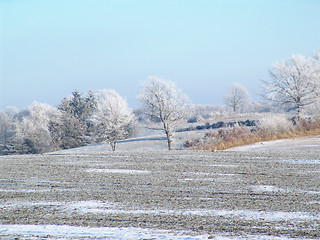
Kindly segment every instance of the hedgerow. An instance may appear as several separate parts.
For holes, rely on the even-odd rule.
[[[320,119],[313,119],[309,118],[297,120],[293,119],[289,120],[283,116],[274,116],[272,117],[260,119],[254,128],[239,126],[229,127],[214,131],[206,132],[203,138],[199,138],[188,141],[185,142],[184,147],[189,149],[206,150],[223,150],[234,147],[251,144],[259,142],[298,137],[320,135]]]

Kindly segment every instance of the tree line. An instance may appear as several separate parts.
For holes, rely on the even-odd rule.
[[[9,107],[5,110],[0,112],[0,155],[15,154],[41,153],[61,149],[66,149],[78,147],[93,143],[108,142],[114,152],[116,150],[118,141],[134,136],[137,119],[137,117],[133,110],[128,107],[126,100],[122,97],[114,90],[89,91],[84,97],[79,91],[75,90],[70,97],[65,97],[56,108],[46,104],[36,102],[24,109],[20,111],[14,108]],[[145,83],[140,95],[138,97],[143,107],[144,121],[156,122],[164,124],[162,128],[166,135],[168,140],[168,148],[172,149],[172,137],[174,124],[185,117],[187,113],[187,97],[178,90],[176,88],[173,82],[163,80],[156,77],[149,77]]]
[[[163,130],[167,137],[168,149],[172,149],[172,137],[176,126],[183,120],[189,120],[199,113],[208,114],[209,106],[192,106],[187,96],[178,89],[173,82],[150,76],[142,85],[141,93],[137,97],[142,106],[136,113],[128,107],[126,100],[113,90],[89,91],[84,97],[79,91],[75,90],[70,97],[65,97],[57,107],[37,102],[20,111],[14,108],[10,107],[0,112],[0,155],[12,154],[41,153],[61,149],[73,148],[93,143],[108,142],[114,152],[117,147],[117,141],[134,135],[137,121],[143,121],[147,124],[156,123],[152,127]],[[270,106],[280,108],[287,111],[296,111],[297,120],[301,117],[302,108],[318,103],[320,96],[320,52],[311,57],[306,57],[298,55],[274,64],[270,70],[270,80],[262,82],[263,93],[261,94]],[[246,89],[238,84],[232,84],[228,89],[224,98],[226,106],[233,112],[248,111],[248,105],[253,105]]]

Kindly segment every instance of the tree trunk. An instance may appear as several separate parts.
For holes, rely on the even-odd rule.
[[[113,142],[112,143],[112,150],[115,151],[116,151],[116,146],[117,142],[115,141]]]
[[[301,115],[301,107],[302,106],[298,105],[297,116],[297,120],[300,121]]]
[[[117,141],[117,137],[115,137],[113,141],[110,142],[112,148],[112,152],[113,150],[115,153],[116,149]]]
[[[172,141],[171,136],[170,129],[167,123],[163,122],[164,128],[165,133],[166,133],[168,145],[168,150],[172,150]]]
[[[168,149],[171,150],[172,150],[172,142],[171,135],[169,131],[166,131],[167,140],[168,144]]]

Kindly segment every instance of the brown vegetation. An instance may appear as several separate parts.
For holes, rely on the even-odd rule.
[[[223,150],[234,147],[251,144],[264,141],[268,141],[298,137],[311,136],[315,136],[320,135],[320,119],[302,119],[297,122],[293,122],[292,126],[288,126],[282,129],[271,129],[265,126],[260,124],[256,128],[240,127],[236,127],[221,129],[217,131],[213,132],[207,132],[203,139],[195,139],[190,141],[186,141],[184,145],[186,148],[202,150]]]

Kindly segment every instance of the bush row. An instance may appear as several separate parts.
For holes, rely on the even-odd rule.
[[[259,120],[259,121],[254,128],[249,128],[245,126],[241,126],[237,125],[215,131],[206,132],[203,138],[199,138],[184,142],[184,148],[202,150],[223,150],[234,147],[243,145],[252,144],[257,142],[274,140],[286,138],[320,135],[320,119],[302,119],[299,121],[292,121],[292,120],[277,116],[272,116],[274,117]]]

